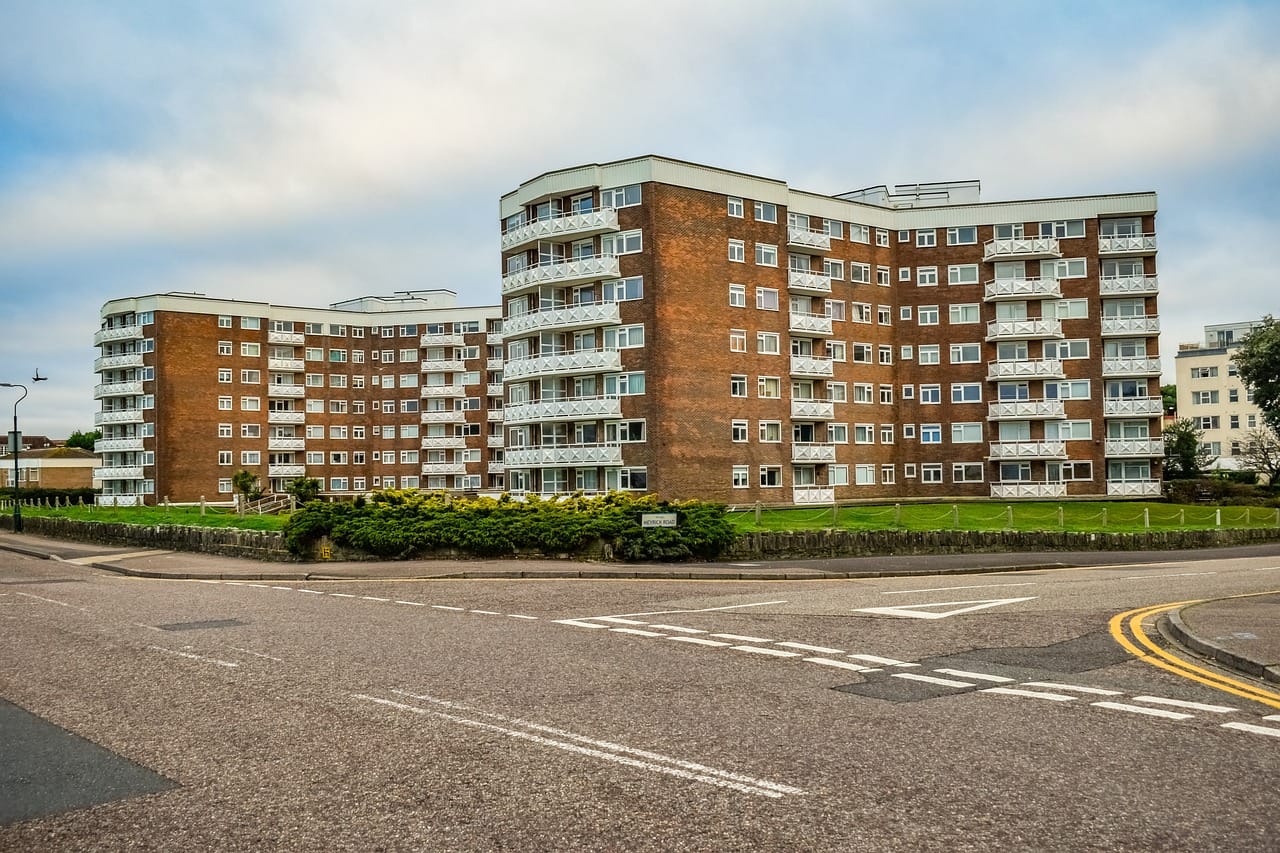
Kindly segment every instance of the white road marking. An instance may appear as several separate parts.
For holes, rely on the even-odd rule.
[[[1144,695],[1133,697],[1133,701],[1145,702],[1213,713],[1233,713],[1236,709],[1231,707],[1193,702]]]
[[[844,650],[792,642],[779,642],[775,644],[782,647],[798,649],[805,651],[827,654],[845,654]]]
[[[270,589],[278,590],[283,591],[294,591],[294,588],[289,587],[285,586],[271,586]]]
[[[337,592],[327,593],[332,597],[355,598],[358,597],[353,594],[343,593]]]
[[[111,562],[133,558],[171,554],[173,550],[146,550],[136,552],[91,556],[62,560],[64,562],[82,566],[94,562]]]
[[[247,649],[236,647],[229,647],[233,650],[248,654],[257,657],[277,662],[283,662],[283,659],[275,657]]]
[[[1280,729],[1261,726],[1238,722],[1230,722],[1232,723],[1221,724],[1221,727],[1226,728],[1250,732],[1280,738]]]
[[[1276,567],[1269,567],[1255,568],[1251,571],[1275,571],[1280,570],[1280,566]]]
[[[884,666],[913,667],[919,666],[919,664],[905,662],[897,660],[873,655],[861,654],[849,654],[848,657],[873,663],[880,664]]]
[[[602,621],[620,624],[631,625],[644,625],[648,623],[641,621],[618,617],[607,616],[605,617],[595,617],[597,621]]]
[[[1005,599],[956,601],[928,603],[890,607],[879,607],[855,609],[851,612],[934,620],[990,608],[1032,600],[1037,597],[1022,597]],[[936,611],[931,608],[952,607],[951,610]]]
[[[1272,715],[1267,715],[1262,718],[1269,721],[1280,721],[1280,714],[1274,714]]]
[[[475,614],[484,615],[502,615],[500,612],[494,611],[475,609],[468,611]]]
[[[1016,688],[1000,687],[984,688],[978,692],[989,693],[1042,699],[1052,701],[1073,701],[1075,697],[1037,691],[1024,690]]]
[[[442,610],[460,612],[465,611],[465,608],[459,607],[450,606],[442,605],[429,605],[433,608]]]
[[[1096,695],[1112,696],[1121,695],[1121,691],[1110,690],[1084,686],[1052,682],[1024,682],[1022,686],[1050,688]]]
[[[237,668],[240,664],[215,658],[208,657],[187,652],[179,651],[153,645],[146,648],[173,655],[230,668]]]
[[[640,616],[659,615],[679,613],[695,613],[721,611],[788,603],[785,599],[737,605],[732,605],[695,609],[687,609],[641,612],[637,613],[619,614],[623,616]]]
[[[1184,713],[1167,711],[1161,709],[1149,708],[1117,702],[1104,701],[1091,703],[1093,706],[1157,717],[1176,720],[1190,719],[1193,715]]]
[[[314,590],[303,588],[299,588],[297,591],[305,593],[320,595],[324,595],[328,593],[322,591]]]
[[[246,586],[258,588],[265,588],[263,589],[271,588],[269,585],[257,583],[247,583]]]
[[[554,620],[556,623],[591,629],[607,629],[605,625],[587,622],[571,619],[566,619],[562,620]],[[460,608],[449,608],[452,609],[462,609]]]
[[[641,629],[631,628],[610,628],[609,630],[612,632],[648,637],[660,637],[667,636],[659,632],[649,631]]]
[[[837,668],[858,672],[865,672],[876,671],[859,665],[832,659],[817,657],[803,658],[807,662]]]
[[[661,630],[690,634],[700,634],[707,633],[705,630],[669,625],[653,623],[650,627]]]
[[[730,640],[738,642],[763,643],[773,642],[770,639],[723,633],[713,633],[708,636],[717,638]]]
[[[776,657],[800,657],[799,653],[761,647],[755,646],[732,646],[731,649],[744,652]]]
[[[162,630],[155,626],[148,625],[141,623],[130,623],[137,627],[138,627],[155,632],[159,632]]]
[[[706,646],[711,647],[718,647],[722,648],[730,645],[730,643],[705,639],[697,637],[680,636],[666,638],[669,640]]]
[[[1175,577],[1200,576],[1207,575],[1214,575],[1218,572],[1189,572],[1187,573],[1179,573],[1154,575],[1128,576],[1121,578],[1125,580],[1136,579],[1161,579]]]
[[[539,617],[526,615],[516,614],[507,614],[509,618],[513,618],[517,619],[535,621],[539,619]]]
[[[16,595],[37,600],[44,602],[49,603],[68,608],[73,608],[73,605],[69,604],[69,603],[24,592],[15,592]]]
[[[524,731],[436,710],[432,710],[362,694],[353,694],[354,698],[422,715],[436,716],[464,726],[496,732],[515,738],[619,764],[738,791],[742,793],[778,799],[788,794],[804,794],[802,789],[717,769],[663,755],[590,738],[550,727],[470,709],[441,700],[394,691],[418,700],[431,702],[453,709],[462,709],[474,715],[497,719],[531,731]],[[543,735],[555,735],[559,740]]]
[[[940,668],[933,671],[946,675],[950,675],[962,678],[969,678],[984,681],[988,681],[996,683],[1008,683],[1016,680],[1007,677],[954,669]]]
[[[957,688],[964,687],[973,687],[977,685],[968,682],[912,673],[892,673],[891,677]]]
[[[387,602],[391,601],[390,599],[381,597],[367,596],[360,596],[361,599],[364,600],[380,602]]]
[[[1035,582],[1019,582],[1017,583],[1008,583],[958,586],[949,587],[914,589],[907,590],[887,591],[881,592],[882,595],[892,595],[941,591],[968,589],[1021,586],[1035,585]]]
[[[404,605],[415,606],[426,606],[424,603],[412,601],[402,600],[395,600],[393,603]]]

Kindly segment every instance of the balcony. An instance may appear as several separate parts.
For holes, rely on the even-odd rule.
[[[428,462],[421,465],[421,473],[424,475],[459,475],[466,474],[466,463],[460,462]]]
[[[466,390],[464,386],[460,385],[425,385],[421,387],[421,392],[420,396],[423,398],[457,398],[466,396]]]
[[[139,340],[143,338],[143,328],[140,324],[101,329],[94,334],[93,344],[97,346],[106,343],[130,340]]]
[[[504,335],[509,338],[516,338],[551,330],[572,330],[621,324],[619,305],[615,302],[598,302],[547,309],[509,317],[504,320]]]
[[[465,345],[465,338],[464,333],[446,332],[423,334],[420,338],[420,346],[425,347],[442,347],[461,346]]]
[[[502,397],[505,391],[503,383],[498,383],[488,383],[486,386],[486,395],[490,397]]]
[[[491,423],[504,421],[504,409],[489,409],[486,413],[486,421]]]
[[[112,494],[104,492],[95,499],[96,506],[129,507],[141,506],[145,505],[144,495],[135,494]]]
[[[791,462],[796,463],[834,463],[836,459],[836,448],[834,444],[818,443],[794,443],[792,447]]]
[[[503,343],[504,335],[504,331],[500,330],[491,330],[486,332],[486,344],[491,345],[499,345]]]
[[[268,397],[281,398],[300,398],[304,397],[306,391],[305,386],[301,385],[274,383],[268,384]]]
[[[1160,334],[1160,321],[1158,316],[1124,317],[1104,316],[1101,320],[1101,336],[1155,336]]]
[[[988,420],[1028,420],[1065,419],[1065,410],[1063,400],[1047,399],[1027,400],[1011,400],[996,402],[989,405]]]
[[[101,481],[114,480],[139,480],[144,479],[144,471],[142,466],[113,466],[93,469],[92,479]]]
[[[1102,362],[1102,373],[1105,377],[1160,376],[1162,371],[1160,358],[1132,357],[1134,358],[1104,358]]]
[[[301,411],[268,411],[267,420],[268,424],[301,424],[305,422],[305,413]]]
[[[506,466],[505,462],[499,461],[489,461],[487,464],[487,473],[492,474],[504,474],[506,471]]]
[[[303,359],[289,358],[268,358],[268,370],[278,372],[301,372],[305,370],[305,363]]]
[[[456,372],[462,372],[466,370],[466,364],[465,360],[457,359],[438,359],[436,360],[425,360],[421,362],[421,371],[425,373]]]
[[[832,420],[834,416],[834,402],[826,400],[800,398],[791,400],[791,416],[793,420]]]
[[[787,248],[789,252],[819,255],[829,252],[831,244],[829,235],[821,231],[815,231],[802,227],[789,225],[787,231]]]
[[[816,378],[828,378],[834,375],[834,362],[830,357],[808,356],[802,356],[792,355],[790,359],[790,375],[794,376]]]
[[[305,341],[305,337],[303,333],[281,331],[277,330],[268,330],[268,344],[289,345],[304,345]]]
[[[1161,397],[1130,397],[1128,398],[1104,398],[1103,403],[1103,417],[1159,417],[1163,415],[1163,401]]]
[[[504,366],[504,359],[501,357],[487,358],[485,365],[487,370],[496,371],[501,371]]]
[[[300,464],[277,464],[268,466],[268,478],[293,478],[305,476],[305,466]]]
[[[578,398],[550,399],[519,403],[508,404],[504,410],[505,415],[504,422],[508,424],[520,424],[538,421],[616,419],[621,417],[621,403],[618,397],[590,396]]]
[[[1132,481],[1107,481],[1107,495],[1113,497],[1161,497],[1161,480],[1134,480]]]
[[[617,444],[581,444],[516,448],[508,448],[505,453],[505,466],[509,468],[576,465],[591,466],[597,465],[610,466],[617,466],[622,464],[621,446]]]
[[[126,409],[124,410],[102,411],[95,413],[94,420],[95,426],[111,424],[135,424],[144,422],[143,409]]]
[[[447,410],[443,411],[425,411],[421,413],[421,423],[428,424],[458,424],[465,423],[466,419],[466,412],[461,410]]]
[[[990,443],[989,459],[1002,461],[1021,460],[1054,460],[1067,458],[1066,441],[999,441]]]
[[[832,504],[835,499],[835,491],[833,487],[817,486],[798,486],[793,489],[792,502],[797,505]]]
[[[991,302],[1011,300],[1042,299],[1058,299],[1062,298],[1060,282],[1056,279],[1038,278],[1014,278],[1010,279],[998,279],[985,283],[984,301]]]
[[[988,323],[986,341],[1041,339],[1063,339],[1061,321],[1055,318],[1036,318],[1038,319],[996,320]]]
[[[1031,237],[999,238],[988,242],[984,245],[984,262],[1009,260],[1058,258],[1062,257],[1058,238],[1054,237],[1035,236]]]
[[[94,399],[99,399],[107,397],[134,396],[143,394],[143,384],[141,380],[98,384],[94,389]]]
[[[539,241],[562,241],[581,239],[619,230],[617,212],[614,208],[602,208],[585,212],[569,213],[535,220],[507,229],[501,236],[501,252],[509,252]]]
[[[144,439],[140,437],[134,438],[100,439],[94,443],[94,453],[101,454],[120,452],[141,452],[144,448]]]
[[[502,434],[492,435],[493,434],[486,436],[486,447],[493,449],[502,449],[505,445],[505,438]]]
[[[1147,438],[1116,439],[1108,438],[1105,442],[1105,456],[1109,458],[1142,458],[1163,457],[1165,452],[1164,441],[1159,438]]]
[[[95,359],[92,370],[99,373],[108,370],[128,368],[138,368],[144,365],[142,353],[129,353],[120,355],[106,356]]]
[[[1148,295],[1156,295],[1159,291],[1157,275],[1144,275],[1142,276],[1112,277],[1100,279],[1099,290],[1101,297],[1118,297]]]
[[[452,435],[448,436],[429,436],[422,439],[421,446],[423,450],[438,449],[464,449],[466,446],[466,440],[465,436]]]
[[[1143,235],[1107,236],[1100,236],[1098,246],[1099,255],[1147,256],[1157,254],[1157,239],[1155,234]]]
[[[812,335],[828,337],[833,334],[832,318],[822,315],[792,311],[789,314],[789,331],[797,334]]]
[[[1065,377],[1063,362],[1058,359],[1028,359],[1013,361],[994,361],[988,363],[987,381],[995,381],[1014,379],[1061,379]]]
[[[608,349],[594,349],[535,356],[523,359],[511,359],[506,362],[504,370],[504,378],[509,381],[539,376],[612,372],[621,371],[621,357],[619,351]]]
[[[808,293],[830,294],[832,290],[831,278],[824,273],[795,270],[788,270],[788,289],[799,292]]]
[[[567,285],[620,277],[620,267],[618,257],[610,254],[539,264],[502,276],[502,294],[509,295],[538,285]]]
[[[268,451],[303,451],[305,444],[305,439],[296,437],[268,437]]]
[[[1017,481],[1015,482],[995,482],[991,484],[991,497],[998,499],[1048,499],[1065,497],[1067,493],[1065,483]]]

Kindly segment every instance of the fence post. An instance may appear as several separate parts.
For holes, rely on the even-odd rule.
[[[1144,528],[1150,530],[1150,524],[1149,507],[1144,507]]]
[[[1185,508],[1181,508],[1179,515],[1179,526],[1185,526]]]
[[[1217,527],[1221,527],[1222,521],[1222,512],[1220,507],[1215,510],[1215,524]]]
[[[761,518],[761,511],[762,509],[760,500],[755,503],[754,519],[755,517],[755,524],[759,525]]]
[[[1058,524],[1060,529],[1065,529],[1064,518],[1064,509],[1061,505],[1057,508]]]
[[[894,509],[894,522],[895,526],[901,526],[901,504],[895,504]],[[1280,527],[1280,509],[1277,509],[1277,523]]]
[[[206,513],[206,505],[205,496],[201,494],[200,499],[200,516],[204,517]]]
[[[953,528],[958,528],[959,524],[959,520],[958,505],[954,504],[952,506],[952,522]]]
[[[1108,525],[1108,507],[1103,506],[1102,511],[1102,525],[1105,529]]]
[[[1012,529],[1013,525],[1013,510],[1011,505],[1006,505],[1006,529]]]

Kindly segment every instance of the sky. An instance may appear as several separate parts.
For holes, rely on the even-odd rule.
[[[133,0],[127,3],[9,0],[0,5],[0,383],[47,376],[20,406],[22,431],[59,437],[93,428],[93,336],[104,301],[172,290],[307,306],[413,289],[450,288],[463,306],[499,303],[498,199],[545,170],[656,154],[784,180],[793,188],[831,194],[872,185],[979,178],[984,201],[1156,190],[1163,359],[1169,382],[1178,342],[1200,340],[1203,325],[1280,314],[1280,284],[1265,253],[1280,227],[1280,8],[1276,2],[935,2],[931,0],[650,0],[642,5],[573,1],[464,3],[431,0]],[[0,415],[7,423],[15,393],[0,388]]]

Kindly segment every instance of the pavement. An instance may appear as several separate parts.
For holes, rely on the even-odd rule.
[[[1123,564],[1280,553],[1276,545],[1170,552],[1115,552],[910,555],[755,563],[623,564],[527,559],[485,560],[350,561],[307,563],[273,563],[201,553],[103,546],[0,531],[0,549],[137,577],[179,580],[242,580],[294,582],[323,580],[534,579],[617,579],[761,581],[822,580],[982,573],[1113,564]],[[1169,613],[1166,624],[1169,634],[1185,647],[1222,665],[1255,678],[1280,683],[1280,593],[1263,593],[1196,602]]]

